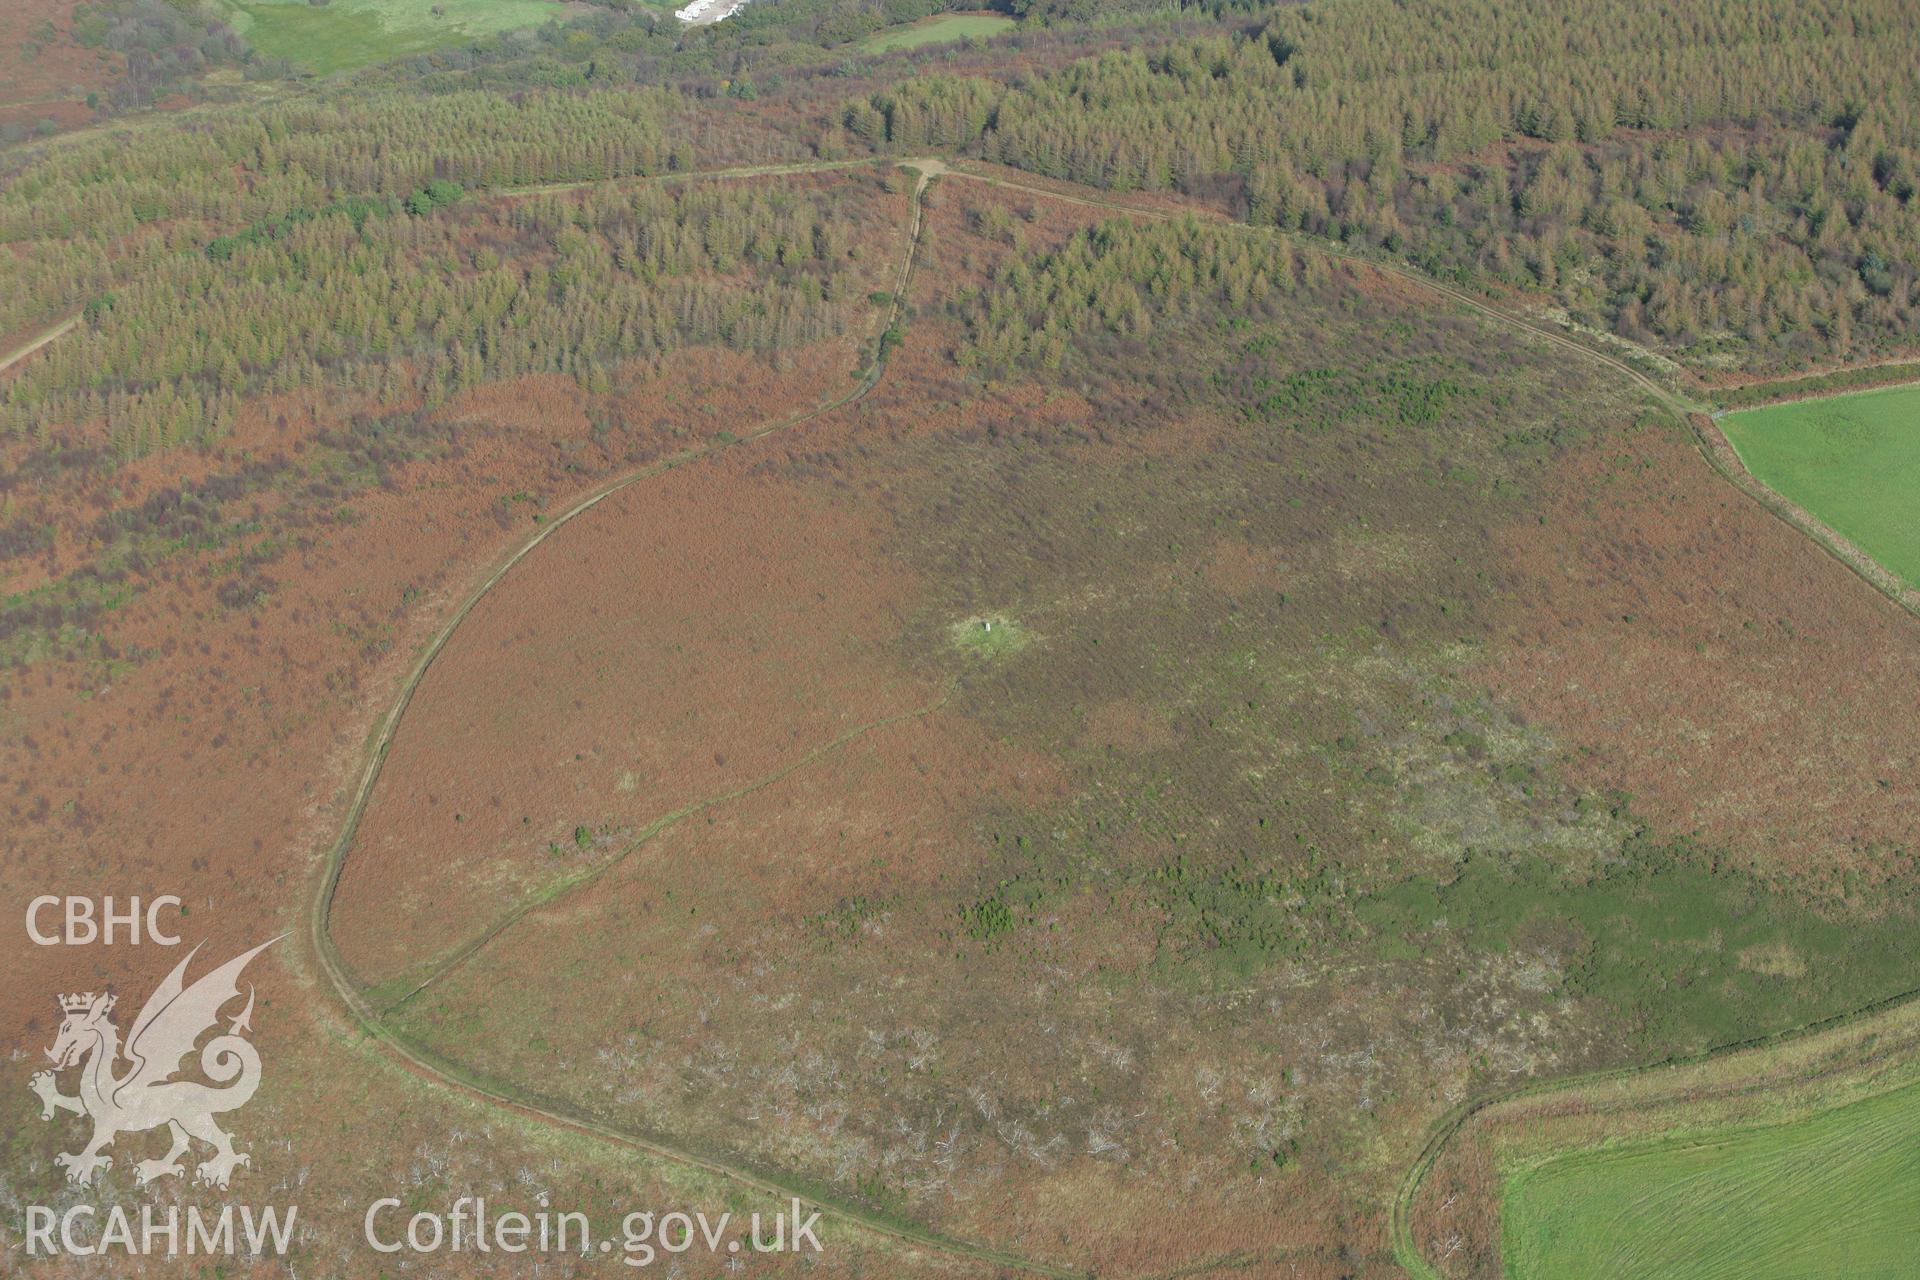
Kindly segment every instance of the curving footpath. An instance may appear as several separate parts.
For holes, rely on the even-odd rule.
[[[1710,466],[1732,486],[1817,546],[1901,609],[1920,618],[1920,595],[1833,529],[1748,473],[1710,415],[1696,404],[1620,358],[1417,271],[1317,241],[1301,242],[1335,258],[1359,263],[1441,295],[1505,327],[1521,331],[1623,374],[1681,422]],[[1538,1096],[1569,1093],[1593,1085],[1763,1051],[1897,1013],[1920,1001],[1920,987],[1780,1033],[1721,1045],[1701,1053],[1518,1086],[1468,1099],[1451,1109],[1432,1125],[1424,1145],[1403,1178],[1390,1208],[1390,1237],[1396,1261],[1417,1280],[1444,1280],[1422,1253],[1412,1231],[1412,1208],[1425,1179],[1451,1141],[1472,1119],[1500,1105]],[[1091,197],[1071,195],[994,176],[949,167],[952,175],[1067,202],[1164,221],[1187,215]]]
[[[824,1217],[918,1249],[1006,1270],[1063,1278],[1086,1274],[958,1239],[823,1198],[809,1188],[603,1123],[557,1101],[538,1099],[438,1056],[389,1028],[351,977],[329,933],[331,908],[349,850],[402,718],[434,660],[485,595],[548,537],[610,496],[653,476],[803,424],[860,400],[878,385],[889,353],[883,338],[871,363],[851,392],[728,441],[689,449],[609,481],[584,496],[507,556],[458,608],[423,651],[369,745],[367,760],[338,834],[318,875],[306,929],[307,951],[349,1017],[398,1063],[420,1077],[520,1116],[718,1177],[777,1198],[796,1197],[819,1209]],[[1282,236],[1336,259],[1354,262],[1440,295],[1503,326],[1582,356],[1625,376],[1687,427],[1704,458],[1730,484],[1815,544],[1903,610],[1920,617],[1920,596],[1834,531],[1748,473],[1704,408],[1617,357],[1409,267],[1276,229],[1228,221],[1233,227]],[[1391,1205],[1390,1236],[1396,1261],[1419,1280],[1442,1280],[1413,1237],[1410,1211],[1425,1179],[1450,1141],[1474,1118],[1504,1103],[1770,1048],[1904,1009],[1920,999],[1919,988],[1791,1031],[1717,1047],[1704,1053],[1521,1086],[1464,1101],[1439,1118],[1403,1179]],[[907,244],[883,335],[899,322],[922,237],[925,192],[932,178],[947,175],[1064,202],[1162,221],[1193,215],[1056,190],[962,168],[937,157],[897,162],[916,174]],[[651,181],[767,176],[847,169],[875,163],[874,157],[656,175]],[[60,322],[0,358],[1,373],[76,327],[78,316]],[[1271,1256],[1242,1253],[1195,1264],[1171,1275],[1257,1265]],[[599,183],[578,182],[492,192],[502,198],[565,191]],[[497,926],[459,954],[449,968],[498,932]]]
[[[1808,538],[1845,567],[1905,611],[1920,618],[1920,593],[1904,584],[1830,526],[1764,484],[1748,472],[1705,407],[1676,392],[1627,361],[1582,342],[1549,325],[1534,320],[1413,269],[1375,256],[1272,228],[1258,228],[1238,221],[1225,225],[1282,236],[1335,259],[1357,263],[1442,296],[1505,327],[1522,332],[1618,372],[1638,386],[1686,427],[1705,460],[1728,482],[1776,518]],[[1114,200],[1070,194],[950,166],[945,170],[954,176],[1071,203],[1162,221],[1185,217],[1187,213],[1141,207]]]
[[[1824,1035],[1894,1017],[1920,1004],[1920,988],[1913,988],[1852,1010],[1781,1032],[1724,1044],[1695,1054],[1673,1056],[1653,1062],[1593,1072],[1556,1080],[1536,1081],[1467,1100],[1446,1113],[1431,1129],[1427,1141],[1403,1178],[1391,1206],[1391,1235],[1396,1261],[1417,1280],[1445,1280],[1421,1252],[1412,1232],[1412,1208],[1425,1180],[1450,1142],[1475,1118],[1498,1107],[1523,1100],[1572,1093],[1599,1084],[1659,1074],[1795,1045]],[[1737,1091],[1731,1087],[1708,1092],[1709,1098],[1729,1095]]]
[[[715,445],[690,450],[609,483],[588,495],[515,551],[466,601],[431,643],[405,684],[377,737],[314,905],[310,944],[331,984],[356,1021],[416,1073],[522,1115],[719,1176],[768,1194],[809,1198],[830,1217],[902,1243],[959,1258],[1040,1275],[1067,1277],[1083,1274],[885,1219],[851,1206],[827,1204],[802,1189],[722,1161],[613,1128],[556,1103],[527,1100],[506,1085],[482,1079],[410,1042],[387,1026],[348,976],[327,931],[328,911],[355,831],[402,716],[428,667],[481,597],[552,533],[608,496],[632,484],[730,446]],[[1622,359],[1413,269],[1285,232],[1232,221],[1227,225],[1286,237],[1336,259],[1358,263],[1446,298],[1494,321],[1623,374],[1688,429],[1704,457],[1728,482],[1816,544],[1900,607],[1920,615],[1912,594],[1834,532],[1769,489],[1713,448],[1718,430],[1699,406]],[[1411,1209],[1426,1176],[1449,1143],[1470,1120],[1498,1104],[1756,1050],[1890,1012],[1920,998],[1917,990],[1778,1035],[1718,1047],[1702,1054],[1526,1085],[1467,1100],[1438,1119],[1392,1201],[1389,1232],[1396,1261],[1419,1280],[1442,1280],[1421,1253],[1412,1233]],[[909,246],[884,332],[899,319],[921,235],[924,193],[931,178],[944,175],[1028,193],[1039,197],[1166,222],[1189,214],[1059,191],[981,173],[931,158],[901,162],[917,172]],[[886,360],[883,349],[855,389],[843,397],[739,438],[742,444],[795,426],[860,399],[877,385]],[[685,177],[743,177],[849,168],[848,161],[693,173]],[[1202,1262],[1177,1274],[1255,1265],[1264,1255],[1239,1255]],[[455,958],[454,965],[494,935],[496,927]]]
[[[352,843],[401,721],[426,674],[464,620],[508,573],[557,531],[609,497],[641,481],[717,453],[787,430],[858,401],[878,386],[888,354],[884,343],[854,389],[804,412],[765,425],[731,441],[689,449],[607,482],[585,495],[508,555],[456,610],[423,651],[370,744],[367,760],[340,829],[317,878],[306,928],[307,951],[351,1020],[401,1065],[418,1076],[514,1114],[683,1167],[698,1170],[776,1198],[798,1198],[819,1209],[823,1217],[919,1249],[1003,1269],[1068,1279],[1082,1273],[948,1236],[821,1197],[815,1190],[720,1159],[609,1125],[561,1102],[533,1097],[504,1082],[492,1080],[415,1043],[385,1023],[352,978],[329,932],[331,908]],[[922,238],[925,190],[939,163],[905,163],[903,167],[920,169],[912,194],[907,246],[882,335],[899,322]]]

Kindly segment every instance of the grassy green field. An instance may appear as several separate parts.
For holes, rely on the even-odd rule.
[[[359,67],[493,33],[542,23],[562,12],[562,5],[551,0],[333,0],[319,7],[304,0],[218,0],[235,28],[260,55],[288,58],[303,68],[322,74]]]
[[[1013,19],[993,14],[957,14],[878,32],[863,41],[861,46],[865,51],[878,52],[960,40],[970,37],[986,38],[1003,33],[1016,25]]]
[[[1775,405],[1729,414],[1720,423],[1745,465],[1757,478],[1833,527],[1904,580],[1920,586],[1920,522],[1911,517],[1920,494],[1920,386],[1903,386]]]
[[[1811,1277],[1854,1280],[1920,1276],[1920,1087],[1909,1087],[1787,1124],[1730,1132],[1720,1140],[1667,1142],[1566,1155],[1515,1175],[1506,1188],[1501,1245],[1511,1280],[1784,1280]]]

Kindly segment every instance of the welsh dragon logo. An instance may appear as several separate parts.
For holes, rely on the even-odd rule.
[[[82,1152],[56,1156],[70,1183],[86,1184],[113,1162],[100,1152],[120,1135],[167,1127],[172,1144],[164,1157],[139,1161],[134,1168],[140,1185],[185,1172],[181,1161],[194,1138],[213,1148],[212,1156],[197,1166],[195,1182],[225,1189],[235,1169],[251,1163],[213,1119],[248,1103],[262,1078],[259,1054],[246,1038],[255,1001],[249,985],[245,1008],[199,1050],[200,1069],[213,1084],[174,1078],[204,1033],[217,1027],[221,1009],[240,995],[238,978],[251,960],[278,938],[244,953],[187,986],[183,979],[198,946],[160,983],[132,1024],[124,1046],[111,1017],[116,997],[88,992],[59,998],[64,1019],[48,1056],[56,1067],[36,1073],[29,1085],[43,1103],[42,1119],[50,1120],[61,1110],[91,1118],[95,1133]],[[55,1074],[79,1066],[78,1092],[70,1097],[59,1092]]]

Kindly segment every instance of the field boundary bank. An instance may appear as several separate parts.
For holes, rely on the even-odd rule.
[[[1623,1083],[1811,1042],[1822,1036],[1865,1027],[1877,1019],[1908,1011],[1920,1004],[1920,987],[1914,987],[1852,1010],[1794,1028],[1729,1043],[1695,1053],[1553,1080],[1532,1082],[1462,1101],[1435,1123],[1418,1157],[1404,1176],[1392,1206],[1390,1228],[1395,1260],[1417,1280],[1445,1280],[1437,1268],[1428,1262],[1413,1236],[1410,1213],[1426,1177],[1448,1145],[1468,1124],[1498,1108],[1615,1083]],[[1737,1095],[1740,1085],[1730,1082],[1725,1088],[1705,1091],[1708,1098]],[[1814,1069],[1798,1077],[1807,1082],[1829,1072]],[[1849,1062],[1835,1070],[1853,1069],[1862,1064]]]
[[[776,420],[733,439],[686,450],[605,482],[587,493],[502,559],[467,597],[428,642],[369,741],[365,763],[337,835],[316,873],[305,932],[306,952],[354,1026],[387,1050],[394,1063],[423,1079],[525,1118],[718,1178],[776,1198],[799,1198],[827,1219],[915,1249],[1021,1272],[1073,1280],[1086,1273],[950,1237],[825,1197],[807,1185],[610,1125],[559,1101],[541,1099],[508,1082],[497,1081],[415,1043],[383,1021],[349,974],[329,932],[331,909],[348,854],[402,718],[433,663],[468,616],[506,575],[556,532],[609,497],[648,478],[811,421],[861,400],[880,383],[889,352],[885,337],[905,317],[907,290],[919,255],[925,218],[925,191],[940,165],[902,161],[899,168],[920,169],[909,196],[910,221],[894,294],[876,337],[875,355],[853,389],[805,411]]]
[[[911,227],[896,290],[870,364],[853,391],[730,440],[676,453],[590,491],[504,559],[456,611],[428,646],[370,740],[368,758],[341,833],[320,870],[320,888],[312,900],[306,937],[321,975],[361,1030],[387,1047],[395,1065],[487,1104],[776,1196],[799,1196],[828,1217],[915,1248],[1042,1275],[1072,1277],[1085,1273],[951,1239],[820,1198],[801,1186],[614,1128],[558,1104],[534,1101],[398,1037],[363,1000],[332,945],[327,922],[344,859],[400,721],[428,668],[460,624],[509,571],[563,525],[624,488],[736,445],[747,444],[823,416],[860,400],[879,383],[888,354],[884,336],[904,315],[906,289],[919,253],[928,184],[941,173],[1054,200],[1162,221],[1206,216],[1209,211],[1156,209],[1050,189],[958,167],[955,161],[901,159],[891,163],[920,173],[910,197]],[[1411,268],[1285,231],[1226,218],[1219,225],[1281,236],[1311,251],[1374,269],[1456,302],[1500,324],[1585,356],[1625,375],[1688,426],[1707,462],[1737,489],[1802,534],[1909,613],[1920,614],[1913,592],[1896,593],[1826,539],[1842,544],[1882,574],[1887,571],[1810,517],[1748,473],[1708,412],[1623,360]],[[1531,1085],[1466,1100],[1440,1118],[1393,1204],[1389,1235],[1397,1262],[1424,1280],[1441,1280],[1419,1251],[1405,1214],[1440,1152],[1468,1121],[1504,1103],[1757,1050],[1872,1018],[1920,999],[1920,988],[1786,1032],[1718,1046],[1703,1053]],[[885,156],[852,160],[808,162],[647,175],[475,191],[481,198],[515,198],[623,183],[776,176],[875,167],[889,163]],[[76,327],[74,316],[0,359],[1,373]],[[1255,1263],[1268,1255],[1241,1253],[1168,1274]],[[1732,463],[1716,454],[1715,438]]]
[[[1228,218],[1221,225],[1277,235],[1338,260],[1363,265],[1447,298],[1501,325],[1517,329],[1621,373],[1670,411],[1691,434],[1696,446],[1710,466],[1739,491],[1810,540],[1902,610],[1920,618],[1920,591],[1914,590],[1839,533],[1750,474],[1719,428],[1714,414],[1624,360],[1559,331],[1410,268],[1273,228],[1262,228]],[[950,166],[947,171],[955,176],[1088,207],[1103,208],[1163,221],[1189,216],[1188,212],[1151,209],[1116,201],[1064,193]],[[1825,395],[1841,395],[1888,388],[1877,386],[1835,390]]]
[[[1686,426],[1706,462],[1734,488],[1813,543],[1898,607],[1920,618],[1920,596],[1843,537],[1750,474],[1709,413],[1624,360],[1412,269],[1289,233],[1229,219],[1223,225],[1280,235],[1334,258],[1363,265],[1437,293],[1507,327],[1518,329],[1621,372]],[[1463,1101],[1436,1121],[1418,1157],[1405,1176],[1390,1209],[1390,1237],[1396,1261],[1417,1280],[1445,1280],[1422,1254],[1411,1230],[1411,1208],[1423,1182],[1443,1151],[1468,1122],[1500,1105],[1701,1064],[1809,1039],[1898,1012],[1920,1000],[1920,986],[1786,1031],[1731,1042],[1694,1054],[1521,1086]],[[947,171],[955,176],[1062,201],[1167,221],[1191,215],[1061,192],[951,166]]]
[[[1730,484],[1748,495],[1776,517],[1804,535],[1911,615],[1920,618],[1920,590],[1916,590],[1830,525],[1759,479],[1745,464],[1714,416],[1696,413],[1687,417],[1703,455]],[[1890,388],[1863,388],[1827,393],[1836,396]]]
[[[1716,419],[1729,414],[1784,404],[1895,388],[1920,386],[1920,356],[1906,355],[1865,361],[1822,372],[1813,372],[1793,377],[1770,379],[1712,389],[1714,402],[1720,406],[1713,415]],[[1853,384],[1815,387],[1807,385],[1835,378],[1859,378]],[[1757,397],[1748,402],[1729,402],[1728,395],[1738,396],[1751,395]],[[1883,381],[1874,377],[1879,370],[1887,373]]]

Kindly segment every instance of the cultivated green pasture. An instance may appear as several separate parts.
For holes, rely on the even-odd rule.
[[[1874,1280],[1920,1276],[1920,1085],[1908,1087],[1778,1126],[1729,1131],[1722,1137],[1597,1149],[1561,1156],[1513,1175],[1505,1190],[1501,1242],[1510,1280]]]
[[[1905,581],[1920,586],[1920,431],[1920,386],[1903,386],[1780,404],[1733,413],[1720,420],[1728,439],[1754,476],[1831,526]]]
[[[927,21],[877,32],[863,41],[860,47],[865,51],[880,52],[976,37],[984,39],[1004,32],[1016,25],[1013,19],[991,14],[955,14]]]
[[[539,24],[561,13],[562,5],[551,0],[333,0],[318,7],[303,0],[217,0],[236,30],[263,56],[288,58],[300,67],[323,74],[367,65],[507,30]]]

